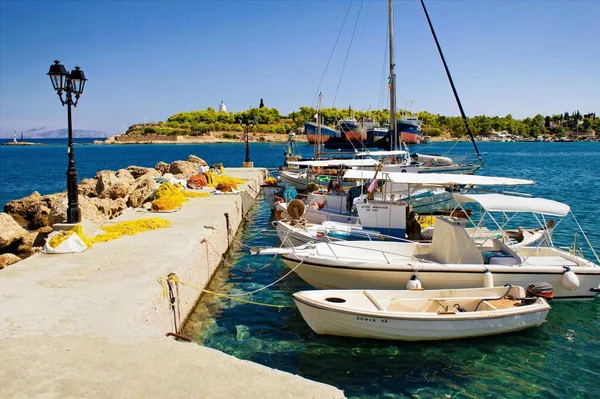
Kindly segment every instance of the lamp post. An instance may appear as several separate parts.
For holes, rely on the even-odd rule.
[[[249,120],[246,120],[245,125],[245,160],[243,163],[242,167],[246,167],[249,168],[253,167],[253,163],[250,159],[249,146],[249,128],[250,124]],[[255,116],[252,121],[255,126],[257,123],[257,119]],[[241,126],[244,120],[240,119],[239,118],[239,122]]]
[[[75,167],[73,145],[73,140],[71,106],[76,106],[85,86],[86,79],[83,71],[77,66],[69,73],[58,59],[50,67],[48,74],[51,80],[54,89],[57,93],[63,106],[67,104],[68,128],[68,154],[69,160],[67,172],[67,194],[68,198],[67,221],[68,225],[81,222],[81,214],[78,202],[78,188],[77,179],[78,175]],[[63,100],[63,91],[66,97]]]

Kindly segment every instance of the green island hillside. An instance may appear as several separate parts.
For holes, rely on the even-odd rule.
[[[235,140],[241,138],[246,129],[252,134],[284,135],[291,131],[295,132],[302,128],[304,121],[314,121],[317,110],[311,107],[303,107],[283,117],[276,108],[260,107],[237,112],[219,112],[209,106],[206,110],[198,110],[178,113],[171,116],[165,121],[131,125],[124,136],[149,137],[205,136],[217,133],[223,138]],[[505,116],[491,116],[481,115],[468,118],[469,126],[475,136],[484,136],[496,132],[502,132],[510,135],[531,138],[542,136],[565,137],[574,132],[585,137],[593,136],[595,132],[600,132],[600,119],[593,113],[583,114],[577,112],[544,116],[540,114],[522,119],[515,119],[509,114]],[[452,139],[459,139],[468,134],[462,117],[454,116],[447,116],[421,111],[411,114],[404,110],[398,110],[398,119],[410,115],[416,117],[423,122],[422,128],[424,135],[431,137],[442,137]],[[383,125],[389,122],[389,111],[384,109],[366,111],[330,108],[325,108],[320,111],[324,124],[334,127],[337,121],[352,116],[358,120],[371,119]]]

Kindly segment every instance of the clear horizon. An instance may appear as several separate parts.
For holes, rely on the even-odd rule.
[[[43,127],[58,129],[66,128],[66,114],[46,75],[53,61],[58,58],[68,70],[79,64],[89,79],[80,102],[73,112],[73,129],[102,131],[110,135],[121,133],[134,123],[164,121],[173,113],[217,107],[222,99],[232,112],[258,107],[261,97],[267,107],[275,107],[284,115],[304,106],[314,106],[319,89],[324,95],[323,106],[364,110],[387,108],[387,69],[386,58],[387,0],[224,1],[45,2],[0,0],[0,137],[10,138],[16,132]],[[600,113],[600,53],[597,49],[600,32],[600,2],[591,0],[555,1],[527,0],[455,1],[427,0],[426,5],[467,115],[511,115],[520,119],[538,114],[549,115],[575,111]],[[398,107],[403,109],[406,99],[412,100],[412,109],[447,115],[460,114],[418,0],[395,1],[395,51]]]

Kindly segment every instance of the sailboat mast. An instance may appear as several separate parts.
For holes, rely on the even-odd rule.
[[[393,150],[398,149],[398,139],[396,117],[396,78],[394,70],[395,65],[394,60],[394,48],[393,33],[394,29],[393,10],[393,0],[389,0],[389,19],[388,23],[389,31],[388,35],[389,41],[389,58],[390,88],[390,131],[392,134],[391,145]]]
[[[318,160],[320,156],[321,152],[322,141],[321,132],[321,110],[322,98],[322,94],[320,91],[318,100],[317,121],[317,142],[316,157],[314,157]]]
[[[437,37],[428,13],[425,5],[423,0],[420,1],[433,37],[437,48],[445,69],[448,78],[455,98],[459,107],[460,112],[467,131],[470,137],[479,161],[483,166],[483,161],[476,144],[475,139],[469,125],[468,120],[465,113],[460,100],[452,78]]]

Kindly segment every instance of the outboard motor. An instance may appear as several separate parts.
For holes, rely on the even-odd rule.
[[[538,297],[543,298],[550,301],[553,297],[553,286],[546,282],[537,282],[529,285],[526,289],[526,297],[523,301],[524,304],[530,304],[535,302]]]

